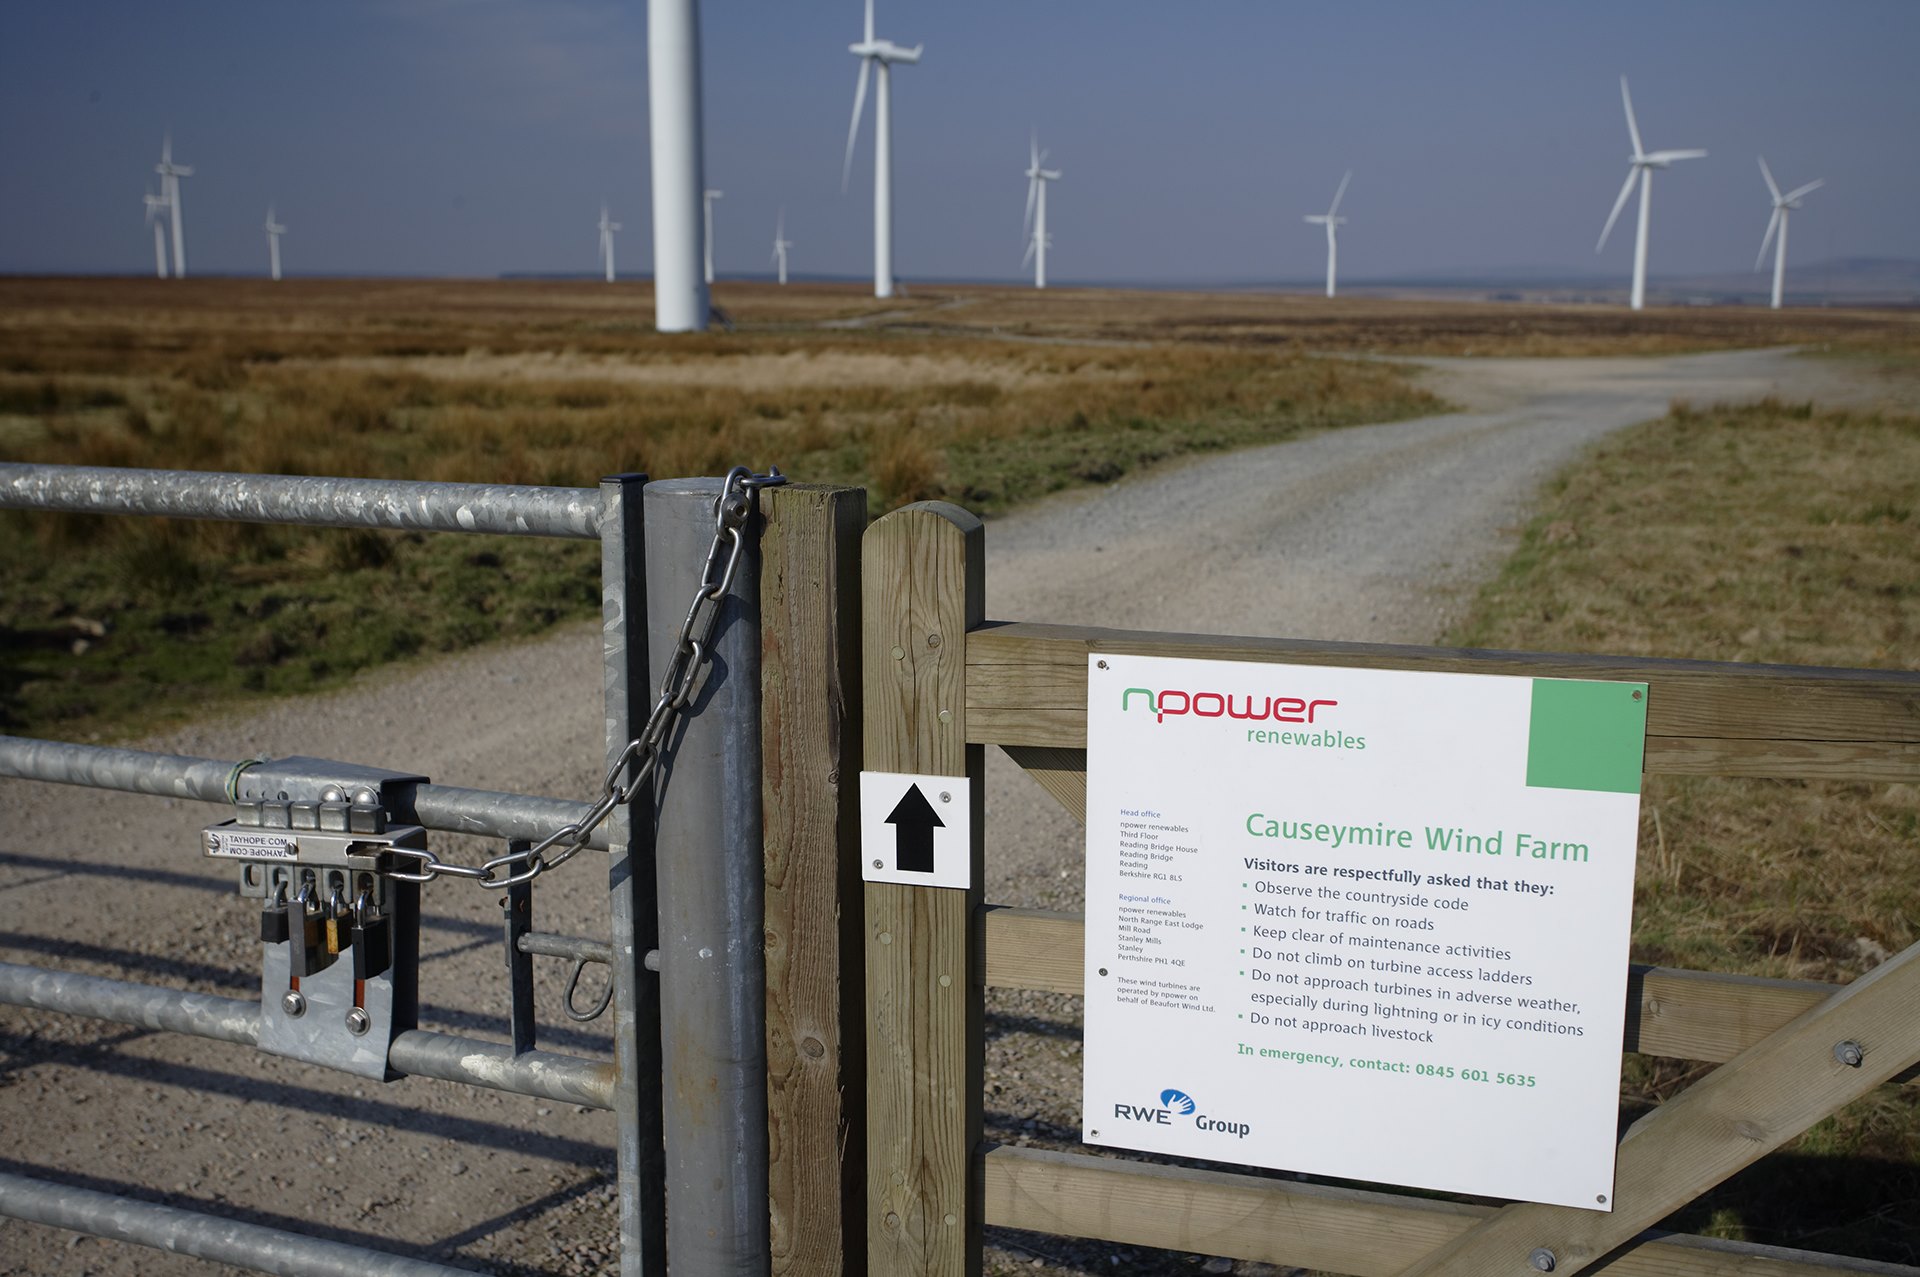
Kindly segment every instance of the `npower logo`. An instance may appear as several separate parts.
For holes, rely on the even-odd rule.
[[[1199,1106],[1196,1098],[1176,1088],[1167,1088],[1161,1092],[1159,1105],[1144,1106],[1118,1103],[1113,1106],[1116,1120],[1164,1126],[1174,1126],[1176,1117],[1192,1117],[1196,1130],[1229,1134],[1244,1140],[1250,1131],[1250,1124],[1231,1121],[1196,1112]]]
[[[1191,715],[1203,718],[1229,718],[1238,720],[1312,724],[1316,722],[1316,714],[1339,703],[1331,699],[1312,699],[1294,696],[1255,696],[1251,693],[1238,697],[1213,691],[1192,691],[1180,689],[1155,690],[1143,688],[1129,688],[1122,692],[1122,712],[1143,709],[1154,714],[1157,722],[1163,722],[1167,716]]]

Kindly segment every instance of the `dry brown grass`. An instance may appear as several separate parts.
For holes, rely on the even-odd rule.
[[[1698,410],[1679,404],[1668,418],[1613,436],[1551,491],[1509,570],[1482,595],[1478,615],[1453,638],[1468,645],[1914,669],[1920,657],[1920,417],[1841,413],[1772,402]],[[1920,939],[1920,785],[1824,783],[1648,776],[1644,784],[1632,951],[1636,961],[1773,976],[1847,981]],[[1851,1105],[1662,1224],[1666,1228],[1910,1264],[1920,1260],[1920,1230],[1911,1206],[1920,1192],[1920,1093],[1890,1085]],[[1627,1060],[1624,1097],[1631,1115],[1663,1102],[1709,1072],[1706,1066],[1635,1056]]]
[[[1920,417],[1850,414],[1770,401],[1702,410],[1679,404],[1667,418],[1615,436],[1559,479],[1512,564],[1481,596],[1478,615],[1454,637],[1471,645],[1856,667],[1920,668]],[[1635,953],[1644,960],[1807,978],[1848,978],[1920,938],[1920,879],[1910,853],[1920,822],[1920,793],[1915,786],[1649,778],[1645,787]]]
[[[1723,308],[1658,308],[1636,314],[1615,306],[1346,297],[1334,299],[1304,294],[995,288],[955,286],[920,290],[910,307],[879,322],[906,331],[1118,341],[1203,343],[1389,355],[1570,356],[1661,354],[1739,347],[1807,345],[1899,350],[1920,356],[1920,314],[1910,311]],[[756,318],[765,289],[738,284],[720,289],[731,311],[748,322]]]
[[[1284,438],[1307,430],[1410,415],[1440,406],[1392,366],[1257,349],[1018,342],[762,322],[696,337],[653,334],[643,289],[600,284],[347,282],[0,280],[0,459],[72,464],[586,486],[617,470],[671,477],[777,464],[799,479],[869,485],[874,508],[945,496],[986,512],[1075,483],[1102,482],[1170,455]],[[0,649],[27,647],[0,667],[0,720],[22,728],[106,724],[124,731],[151,707],[234,690],[300,691],[397,655],[461,646],[484,633],[520,633],[591,607],[577,584],[591,557],[580,547],[516,548],[511,570],[480,570],[470,548],[244,525],[14,516],[0,520]],[[404,627],[337,587],[356,574],[406,580],[427,602]],[[54,659],[68,616],[113,619],[117,636],[74,659]],[[828,316],[871,309],[848,290],[820,289],[769,302]],[[325,604],[294,627],[271,599],[294,587]]]

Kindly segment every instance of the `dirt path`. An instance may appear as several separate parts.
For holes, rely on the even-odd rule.
[[[1473,412],[1334,432],[1298,442],[1199,461],[1045,504],[989,525],[988,615],[1136,628],[1429,642],[1505,553],[1536,485],[1604,432],[1662,413],[1669,400],[1828,393],[1842,374],[1772,351],[1678,358],[1594,361],[1436,361],[1436,388]],[[233,1047],[0,1008],[0,1169],[195,1207],[356,1242],[402,1246],[505,1273],[598,1273],[613,1253],[608,1115],[414,1078],[385,1088]],[[255,912],[197,853],[194,833],[216,810],[190,803],[0,781],[0,958],[246,998],[257,990]],[[370,680],[346,692],[203,723],[143,746],[211,757],[306,754],[416,769],[448,784],[584,797],[597,781],[600,722],[597,630],[578,628],[522,648],[491,650]],[[506,996],[494,899],[463,883],[428,887],[422,973],[422,1027],[499,1039]],[[996,754],[989,766],[990,899],[1077,908],[1079,827]],[[1077,1109],[1077,1035],[1060,1022],[999,1031],[990,1117],[996,1139],[1043,1138]],[[199,1262],[16,1222],[0,1222],[0,1274],[201,1274]],[[604,935],[604,883],[585,856],[538,897],[540,927]],[[579,1054],[607,1054],[602,1025],[576,1026],[555,1014],[542,1024],[542,1045]],[[1048,1252],[1108,1272],[1107,1249],[1061,1246]],[[563,969],[541,964],[543,1006],[557,1008]],[[1044,1061],[1006,1062],[1014,1044],[1045,1054]]]

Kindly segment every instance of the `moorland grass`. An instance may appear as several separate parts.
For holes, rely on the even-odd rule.
[[[1678,403],[1666,418],[1614,435],[1553,482],[1517,553],[1450,640],[1468,646],[1908,669],[1920,667],[1920,417],[1856,414],[1772,401],[1701,409]],[[1912,784],[1764,781],[1653,775],[1645,778],[1633,931],[1636,962],[1844,982],[1920,939],[1920,788]],[[1734,1238],[1913,1264],[1920,1254],[1920,1092],[1884,1086],[1693,1205],[1669,1226]],[[1630,1056],[1625,1079],[1630,1110],[1658,1104],[1707,1070]]]
[[[798,480],[867,485],[875,513],[909,501],[946,497],[987,515],[1073,484],[1100,483],[1177,455],[1288,439],[1309,430],[1418,415],[1443,406],[1394,365],[1274,351],[1167,343],[1126,347],[943,338],[779,325],[687,338],[659,337],[590,288],[301,284],[293,293],[232,281],[40,284],[0,284],[22,294],[0,320],[0,461],[588,487],[621,470],[671,477],[777,464]],[[532,632],[597,610],[597,552],[588,544],[7,512],[0,523],[0,731],[53,736],[124,735],[234,697],[318,690],[375,665]]]

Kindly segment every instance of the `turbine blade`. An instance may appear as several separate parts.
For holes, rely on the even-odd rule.
[[[1626,120],[1629,129],[1635,157],[1641,156],[1644,149],[1632,105],[1626,77],[1623,73],[1621,77],[1621,88]]]
[[[1023,235],[1031,228],[1032,220],[1035,212],[1038,188],[1040,179],[1036,176],[1030,176],[1026,205],[1026,210],[1023,219]]]
[[[1037,130],[1030,132],[1030,167],[1038,169],[1040,161],[1040,153],[1037,141]]]
[[[1790,203],[1824,185],[1824,179],[1818,179],[1794,190],[1783,197],[1782,202]]]
[[[1651,162],[1666,163],[1681,160],[1706,157],[1709,153],[1703,149],[1679,149],[1654,152],[1642,157]]]
[[[1032,259],[1035,253],[1038,241],[1036,236],[1029,236],[1026,250],[1021,261],[1021,266],[1024,268]]]
[[[875,38],[874,0],[866,0],[865,9],[865,41],[871,44]]]
[[[1754,269],[1756,272],[1760,269],[1769,245],[1780,222],[1782,215],[1781,209],[1777,204],[1772,212],[1763,240],[1756,258]]]
[[[1626,182],[1621,189],[1618,197],[1596,245],[1595,252],[1601,252],[1611,230],[1630,195],[1634,182],[1639,175],[1638,168],[1630,167]]]
[[[1763,156],[1758,156],[1758,162],[1767,186],[1776,204],[1782,200],[1781,192]]]
[[[1329,219],[1335,215],[1346,190],[1352,174],[1350,169],[1345,174],[1337,190],[1328,214]]]
[[[851,163],[868,88],[869,75],[872,63],[870,58],[862,58],[843,165],[842,191],[846,192],[850,176]],[[871,25],[871,8],[872,0],[868,0],[869,27]]]

